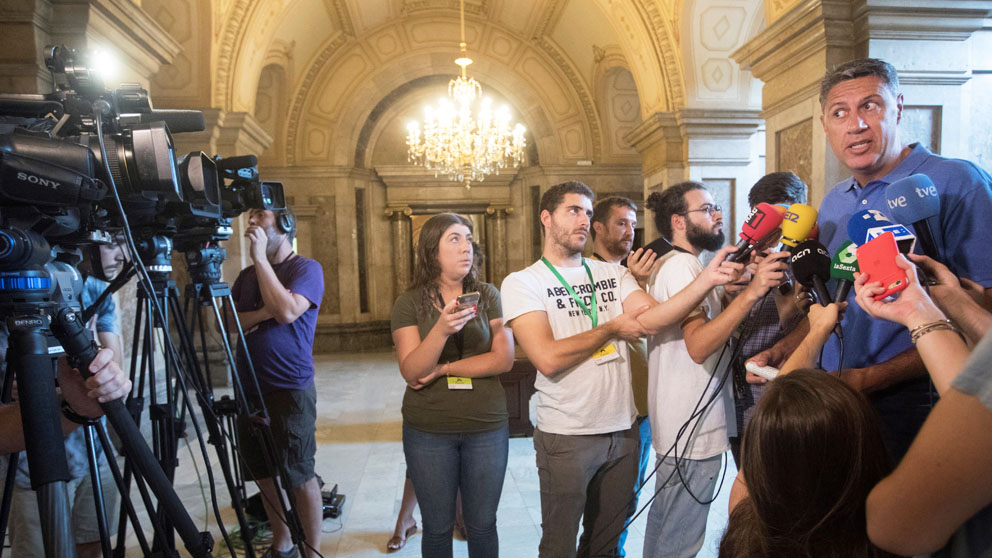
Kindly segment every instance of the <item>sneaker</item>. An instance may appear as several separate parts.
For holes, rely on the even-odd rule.
[[[294,546],[288,550],[284,551],[279,551],[270,546],[262,555],[261,558],[298,558],[298,554],[297,550]]]

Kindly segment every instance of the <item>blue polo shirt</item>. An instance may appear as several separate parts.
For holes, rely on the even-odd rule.
[[[821,241],[832,254],[848,239],[847,222],[854,213],[868,209],[880,211],[895,222],[887,205],[885,190],[890,183],[914,174],[926,174],[936,186],[940,202],[940,214],[929,220],[935,242],[944,262],[956,275],[969,278],[986,287],[992,286],[992,251],[989,247],[992,230],[992,179],[987,172],[968,161],[937,156],[917,142],[906,158],[889,174],[862,187],[852,178],[836,184],[822,201],[818,219]],[[848,298],[849,304],[842,324],[847,346],[843,356],[843,368],[861,368],[887,361],[912,346],[908,332],[903,326],[889,321],[871,318],[855,302],[853,288]],[[871,395],[886,429],[904,429],[903,442],[888,445],[897,457],[903,454],[918,427],[903,422],[906,405],[921,405],[929,402],[929,382],[924,379],[904,383]],[[826,370],[837,370],[840,366],[840,345],[833,336],[824,348],[822,365]],[[905,397],[910,392],[917,394],[915,398]],[[923,253],[918,243],[916,252]],[[911,229],[913,224],[902,223]]]

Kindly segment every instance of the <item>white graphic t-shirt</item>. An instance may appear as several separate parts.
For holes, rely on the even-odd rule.
[[[599,365],[590,358],[569,369],[549,377],[539,372],[535,382],[537,401],[537,427],[543,432],[573,435],[609,433],[630,428],[636,415],[632,392],[627,343],[613,339],[620,358]],[[592,322],[568,291],[541,259],[530,266],[506,277],[501,288],[504,322],[512,329],[514,319],[529,312],[542,311],[546,313],[555,339],[567,338],[592,329]],[[615,264],[585,259],[594,280],[599,325],[623,314],[622,302],[628,295],[640,289],[635,280],[626,268]],[[575,267],[554,267],[591,312],[593,290],[586,269],[582,265]]]
[[[678,444],[678,455],[691,459],[700,460],[718,455],[729,449],[728,436],[736,436],[736,420],[730,381],[717,393],[720,377],[716,370],[721,350],[717,350],[701,365],[694,362],[687,351],[681,323],[666,327],[657,334],[648,337],[649,361],[648,403],[654,450],[660,454],[665,454],[675,441],[682,426],[694,412],[697,402],[702,398],[699,408],[716,395],[714,400],[705,413],[690,423]],[[650,281],[649,293],[659,301],[664,302],[689,285],[703,270],[703,265],[697,257],[689,253],[673,251],[663,257],[662,264]],[[722,309],[719,295],[720,289],[714,289],[707,296],[699,308],[689,315],[705,314],[707,321],[715,318]],[[668,457],[677,455],[673,450]]]

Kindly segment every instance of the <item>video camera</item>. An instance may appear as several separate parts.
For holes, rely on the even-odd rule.
[[[227,239],[231,233],[231,219],[252,208],[279,210],[286,206],[281,183],[259,181],[254,156],[211,158],[199,151],[176,158],[172,133],[201,131],[205,128],[202,112],[187,110],[153,110],[146,90],[135,84],[123,84],[118,90],[106,90],[98,73],[88,66],[89,58],[62,46],[48,46],[43,57],[52,74],[55,92],[42,95],[0,95],[0,272],[21,272],[24,265],[48,259],[48,244],[72,247],[110,243],[111,235],[130,223],[139,257],[152,263],[150,271],[169,272],[173,237],[186,248]]]

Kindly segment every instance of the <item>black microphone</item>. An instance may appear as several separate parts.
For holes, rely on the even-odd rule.
[[[825,247],[817,241],[809,240],[799,244],[794,248],[791,260],[793,274],[798,282],[805,287],[812,289],[821,305],[825,306],[831,303],[832,299],[826,286],[826,281],[830,279],[831,258]]]
[[[921,174],[915,174],[892,183],[886,188],[885,193],[888,206],[894,218],[901,223],[911,223],[923,250],[926,255],[937,261],[943,261],[935,242],[928,219],[939,215],[940,203],[936,188],[928,176]]]

